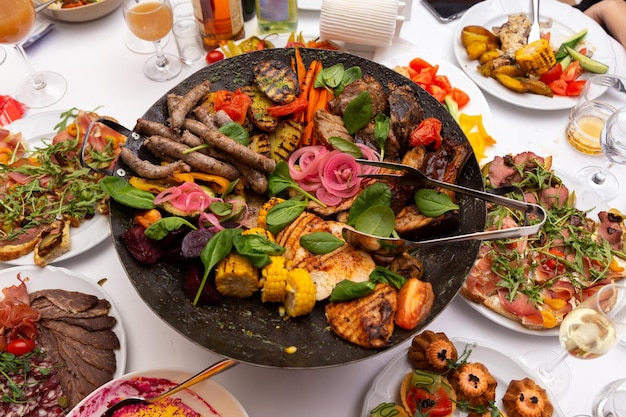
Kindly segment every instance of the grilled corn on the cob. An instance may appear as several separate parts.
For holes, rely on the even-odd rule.
[[[286,289],[287,292],[284,304],[287,315],[293,317],[304,315],[310,313],[314,308],[316,300],[316,287],[308,271],[302,268],[296,268],[289,271]]]
[[[262,268],[261,273],[261,283],[262,287],[261,298],[262,302],[284,302],[287,291],[286,289],[289,272],[285,265],[285,258],[282,256],[270,256],[271,263]]]
[[[556,64],[556,60],[554,52],[546,39],[540,39],[524,46],[517,50],[515,57],[516,61],[521,68],[527,73],[535,75],[541,75],[545,73]]]
[[[258,226],[264,228],[268,227],[266,221],[269,210],[278,204],[285,201],[284,199],[277,197],[271,197],[268,201],[264,203],[259,212],[257,222]]]
[[[215,280],[217,289],[222,295],[242,298],[249,297],[257,291],[259,287],[259,269],[252,264],[249,259],[242,255],[232,252],[219,262],[215,268]]]
[[[252,235],[254,234],[264,236],[271,242],[275,242],[275,239],[272,233],[268,230],[263,227],[258,226],[260,227],[254,227],[246,230],[242,232],[242,235]]]

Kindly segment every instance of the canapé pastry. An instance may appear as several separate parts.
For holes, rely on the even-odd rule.
[[[553,407],[548,397],[546,390],[537,384],[530,378],[523,378],[525,379],[511,381],[502,400],[503,406],[509,417],[550,417],[553,413]]]
[[[424,370],[440,374],[446,374],[450,369],[449,364],[457,361],[458,357],[458,353],[454,345],[443,332],[433,332],[429,330],[425,330],[413,338],[411,346],[408,351],[408,358],[414,369]]]
[[[456,392],[458,401],[466,402],[469,407],[488,406],[490,402],[495,400],[497,382],[484,364],[477,362],[466,362],[451,372],[448,376],[450,383]]]

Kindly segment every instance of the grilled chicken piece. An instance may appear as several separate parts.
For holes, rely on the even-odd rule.
[[[378,283],[375,288],[374,292],[364,297],[342,302],[331,302],[326,305],[325,311],[327,320],[333,332],[342,338],[361,347],[370,348],[378,348],[385,347],[393,333],[395,312],[397,308],[397,294],[395,289],[388,284]]]
[[[346,244],[329,253],[316,255],[311,253],[300,245],[300,237],[314,232],[325,232],[330,233],[341,239],[344,224],[336,221],[326,221],[312,213],[305,212],[276,236],[276,243],[286,248],[286,252],[282,255],[289,261],[293,268],[303,268],[309,271],[316,286],[316,300],[322,300],[328,298],[337,283],[345,279],[357,282],[367,281],[376,264],[372,258],[367,252],[357,249],[350,245]]]
[[[354,81],[345,87],[341,94],[330,101],[328,105],[331,113],[341,116],[343,115],[348,104],[360,94],[365,91],[369,93],[373,108],[373,116],[379,113],[389,114],[389,108],[388,97],[380,83],[370,75],[364,75],[362,79]]]
[[[515,54],[518,49],[527,44],[528,36],[530,32],[531,23],[525,13],[516,14],[510,15],[506,23],[499,27],[494,27],[493,32],[501,40],[501,48],[504,56],[514,61]]]
[[[273,101],[279,104],[286,104],[291,102],[296,99],[299,91],[299,86],[297,76],[289,66],[281,61],[275,60],[261,62],[254,66],[253,70],[255,85]]]

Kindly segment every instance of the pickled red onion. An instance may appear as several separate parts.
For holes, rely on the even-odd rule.
[[[198,184],[191,182],[186,182],[178,186],[171,187],[158,194],[155,198],[154,203],[158,205],[167,202],[173,205],[175,208],[187,213],[200,212],[204,211],[215,199],[206,193]]]

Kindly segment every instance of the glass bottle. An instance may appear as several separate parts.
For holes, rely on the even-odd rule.
[[[245,34],[242,8],[242,4],[240,0],[193,0],[194,14],[196,18],[200,23],[202,37],[204,49],[208,51],[212,50],[220,46],[220,41],[237,40],[244,38]]]
[[[286,33],[295,32],[297,28],[298,18],[298,11],[297,0],[256,0],[256,9],[258,24],[258,30],[261,34],[274,33]]]

